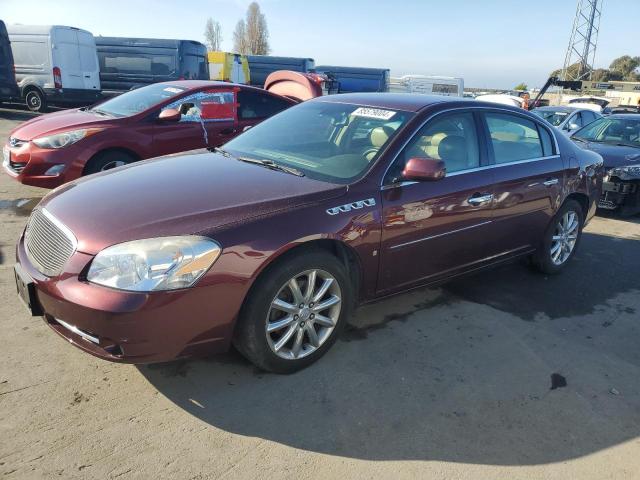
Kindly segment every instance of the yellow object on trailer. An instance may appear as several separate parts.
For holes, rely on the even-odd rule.
[[[246,56],[244,55],[227,52],[211,51],[208,54],[208,58],[210,77],[211,80],[215,80],[224,81],[242,84],[249,84],[250,78],[249,64]]]

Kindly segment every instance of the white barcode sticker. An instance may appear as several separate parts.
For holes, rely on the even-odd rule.
[[[366,107],[359,107],[350,115],[354,116],[372,118],[378,119],[387,120],[391,119],[397,112],[393,111],[382,109]]]

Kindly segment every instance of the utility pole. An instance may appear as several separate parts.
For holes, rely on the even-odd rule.
[[[562,72],[562,80],[589,80],[592,74],[598,36],[602,6],[602,0],[578,0],[577,8],[569,43]],[[577,64],[578,68],[569,68]]]

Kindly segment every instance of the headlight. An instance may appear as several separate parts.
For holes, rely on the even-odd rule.
[[[614,176],[618,177],[622,180],[629,180],[636,179],[640,178],[640,164],[636,165],[633,165],[617,167],[614,168],[609,171],[609,176]]]
[[[132,241],[115,245],[102,250],[92,261],[87,277],[90,282],[122,290],[145,292],[164,290],[171,290],[190,287],[207,271],[220,255],[222,249],[218,243],[208,238],[195,236],[174,236]]]
[[[104,130],[101,128],[92,128],[90,129],[85,129],[75,130],[37,138],[32,140],[34,144],[41,148],[57,149],[65,147],[73,144],[84,138]]]

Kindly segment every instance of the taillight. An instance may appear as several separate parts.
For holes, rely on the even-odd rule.
[[[62,84],[61,71],[59,67],[54,67],[53,70],[54,83],[54,87],[57,89],[62,89]]]

